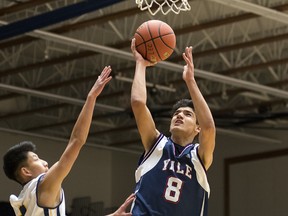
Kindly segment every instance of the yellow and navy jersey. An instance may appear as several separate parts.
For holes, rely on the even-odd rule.
[[[132,205],[131,210],[133,216],[176,216],[206,216],[208,208],[208,199],[210,192],[210,188],[207,180],[206,171],[198,155],[198,148],[199,144],[191,144],[184,146],[177,155],[177,150],[172,140],[161,133],[156,142],[150,151],[140,159],[138,167],[135,174],[136,180],[136,186],[135,190],[136,198]]]

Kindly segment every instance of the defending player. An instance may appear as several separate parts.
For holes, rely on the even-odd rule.
[[[135,192],[136,198],[132,206],[132,212],[133,216],[147,215],[160,216],[168,215],[173,216],[203,216],[207,215],[207,203],[210,190],[206,175],[206,172],[212,163],[215,144],[215,137],[216,131],[213,118],[209,108],[200,91],[194,78],[194,68],[192,54],[192,47],[186,48],[183,57],[186,63],[183,72],[183,79],[186,84],[192,100],[188,99],[181,100],[173,106],[170,127],[171,136],[167,137],[157,130],[151,114],[146,104],[147,96],[145,71],[147,67],[152,65],[149,61],[145,60],[137,51],[135,47],[135,39],[132,39],[131,47],[136,63],[135,73],[131,93],[131,104],[132,108],[145,152],[139,163],[136,173],[136,187]],[[194,139],[199,133],[199,144],[193,144]]]
[[[62,182],[69,173],[82,147],[85,143],[89,132],[96,100],[105,86],[112,78],[110,75],[111,70],[110,66],[104,68],[89,93],[71,134],[69,142],[64,152],[58,161],[49,169],[46,161],[39,158],[36,153],[36,149],[33,143],[26,141],[16,145],[9,149],[4,158],[4,170],[7,177],[19,183],[23,186],[23,189],[18,197],[14,195],[10,195],[10,202],[15,212],[16,216],[66,216],[64,192],[62,188]],[[125,202],[112,216],[131,215],[130,213],[125,213],[126,207],[131,203],[134,198],[132,194]]]

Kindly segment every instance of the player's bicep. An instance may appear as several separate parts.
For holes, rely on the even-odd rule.
[[[139,133],[140,134],[142,143],[146,152],[149,151],[152,146],[157,138],[159,134],[158,130],[156,128],[155,123],[149,110],[146,106],[135,108],[134,106],[133,110],[135,118]]]
[[[43,206],[50,207],[58,203],[60,198],[59,197],[62,186],[62,183],[65,178],[69,173],[79,153],[79,149],[74,147],[75,148],[72,148],[73,142],[70,142],[61,157],[59,161],[57,162],[49,169],[44,178],[39,186],[39,203],[43,205]]]
[[[70,140],[65,150],[61,156],[58,162],[56,163],[49,169],[47,177],[51,178],[52,182],[53,180],[54,179],[55,184],[61,184],[65,177],[68,175],[80,152],[81,146],[83,146],[79,143],[82,141],[77,141],[77,139],[73,139],[75,140]]]
[[[212,163],[213,159],[213,155],[215,147],[215,139],[216,131],[212,128],[204,131],[201,131],[199,135],[199,146],[198,153],[206,169],[207,171],[208,169]]]
[[[40,206],[52,208],[56,206],[59,202],[60,200],[59,196],[61,188],[61,184],[57,184],[57,180],[58,178],[53,179],[53,177],[51,174],[50,169],[45,175],[41,181],[39,182],[37,192],[37,198],[38,202],[37,202]]]

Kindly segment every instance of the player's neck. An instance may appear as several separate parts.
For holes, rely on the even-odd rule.
[[[187,146],[185,145],[191,144],[194,138],[193,136],[193,138],[189,137],[178,136],[174,134],[171,135],[171,140],[175,143],[182,146]]]

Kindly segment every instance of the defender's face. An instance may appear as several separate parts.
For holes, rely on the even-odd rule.
[[[187,132],[187,135],[192,135],[190,134],[196,133],[195,135],[197,134],[196,129],[197,126],[196,121],[196,117],[195,113],[192,108],[188,107],[179,107],[173,115],[171,121],[170,127],[170,131],[172,134],[181,132],[186,134]]]
[[[32,177],[34,178],[43,173],[45,173],[47,172],[49,168],[48,167],[48,163],[45,161],[39,158],[38,155],[33,152],[28,152],[28,157],[26,165],[26,169],[30,172],[31,176]]]

